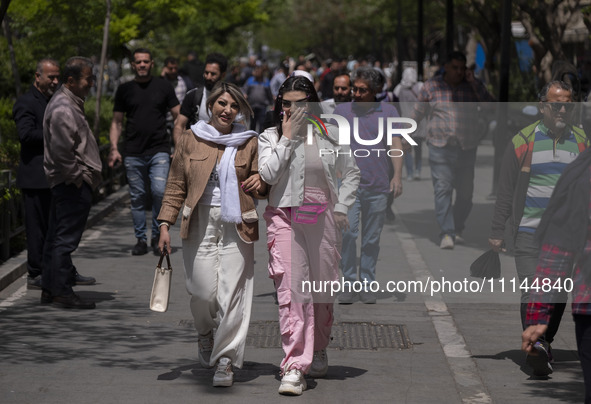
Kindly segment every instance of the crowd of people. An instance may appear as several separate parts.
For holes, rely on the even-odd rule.
[[[254,56],[242,65],[231,65],[221,53],[208,54],[203,64],[193,52],[182,66],[176,57],[167,57],[158,76],[151,50],[139,47],[130,55],[133,78],[115,87],[108,166],[124,165],[128,181],[135,241],[131,255],[171,253],[172,228],[179,219],[183,261],[201,366],[214,369],[213,386],[232,386],[234,368],[242,368],[253,294],[254,244],[259,238],[258,200],[268,201],[263,214],[269,255],[268,272],[276,290],[282,347],[280,394],[301,395],[307,386],[305,377],[326,377],[334,302],[332,296],[303,289],[304,282],[333,282],[341,278],[349,284],[375,282],[381,232],[387,220],[393,220],[392,202],[403,193],[403,166],[408,181],[421,179],[422,143],[426,143],[434,196],[434,215],[440,228],[439,247],[447,251],[464,242],[462,235],[471,210],[477,149],[481,136],[473,109],[477,103],[495,101],[482,82],[475,79],[462,52],[451,52],[439,73],[422,84],[414,67],[406,68],[397,86],[379,64],[328,59],[319,70],[306,58],[281,62],[273,72]],[[29,289],[41,289],[41,303],[72,309],[95,309],[95,303],[81,299],[73,290],[75,285],[96,283],[95,278],[79,275],[71,258],[80,241],[90,208],[92,191],[100,184],[102,167],[97,143],[83,113],[84,100],[94,87],[96,69],[91,59],[76,57],[68,59],[60,76],[60,64],[51,58],[39,61],[32,89],[15,103],[14,116],[22,145],[18,180],[25,199]],[[504,251],[505,224],[510,220],[518,279],[532,282],[538,277],[557,279],[570,275],[573,267],[579,292],[573,301],[579,348],[588,394],[591,390],[588,295],[589,231],[581,218],[589,218],[589,164],[576,156],[588,156],[589,141],[583,131],[572,124],[573,88],[561,81],[551,81],[540,91],[539,108],[542,118],[520,131],[512,140],[504,156],[489,243],[493,251]],[[523,348],[536,376],[552,373],[550,344],[557,330],[567,300],[561,295],[549,301],[539,294],[522,293]],[[385,137],[382,123],[402,115],[416,122],[413,150],[396,130]],[[376,295],[366,287],[359,291],[350,288],[338,296],[338,304],[376,304]],[[346,120],[354,130],[344,144],[339,120],[314,121],[325,113]],[[576,234],[566,234],[557,217],[577,228]],[[151,226],[147,225],[146,209],[151,206]],[[577,218],[562,203],[576,208]]]

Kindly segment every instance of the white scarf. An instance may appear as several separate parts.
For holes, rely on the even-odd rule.
[[[218,173],[220,185],[221,199],[222,221],[234,223],[242,223],[242,217],[238,189],[238,183],[235,166],[235,159],[237,148],[243,144],[249,139],[254,136],[258,136],[255,131],[248,130],[243,126],[239,124],[234,124],[231,133],[226,135],[220,133],[211,125],[201,120],[191,126],[191,129],[196,136],[202,139],[218,144],[226,146],[225,150],[220,161]]]

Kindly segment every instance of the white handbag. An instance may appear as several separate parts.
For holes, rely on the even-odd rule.
[[[166,312],[168,307],[171,283],[172,269],[169,257],[168,252],[165,248],[162,253],[156,268],[150,302],[150,310],[158,312]],[[167,264],[168,268],[163,268],[162,264],[164,256],[166,256]]]

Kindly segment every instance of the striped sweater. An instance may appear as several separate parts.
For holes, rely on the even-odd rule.
[[[587,139],[584,133],[578,128],[573,128],[560,138],[554,139],[548,135],[548,128],[541,122],[537,122],[521,131],[521,136],[514,136],[513,143],[518,160],[522,162],[521,171],[529,173],[529,182],[526,194],[524,208],[518,231],[534,233],[551,196],[557,181],[566,166],[570,163],[586,148]]]

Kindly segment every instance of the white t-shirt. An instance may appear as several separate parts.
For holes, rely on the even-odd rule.
[[[329,187],[324,170],[321,158],[320,159],[317,143],[315,137],[314,138],[313,144],[309,145],[306,141],[305,146],[305,158],[304,187],[313,187],[325,189],[329,189]]]
[[[209,92],[206,88],[203,88],[203,97],[202,97],[200,106],[199,111],[199,120],[206,121],[204,122],[209,122],[210,118],[210,116],[208,115],[206,103],[208,97],[210,93]]]
[[[198,202],[200,204],[211,206],[221,206],[221,194],[219,176],[218,174],[219,164],[217,164],[212,171],[202,195]]]

